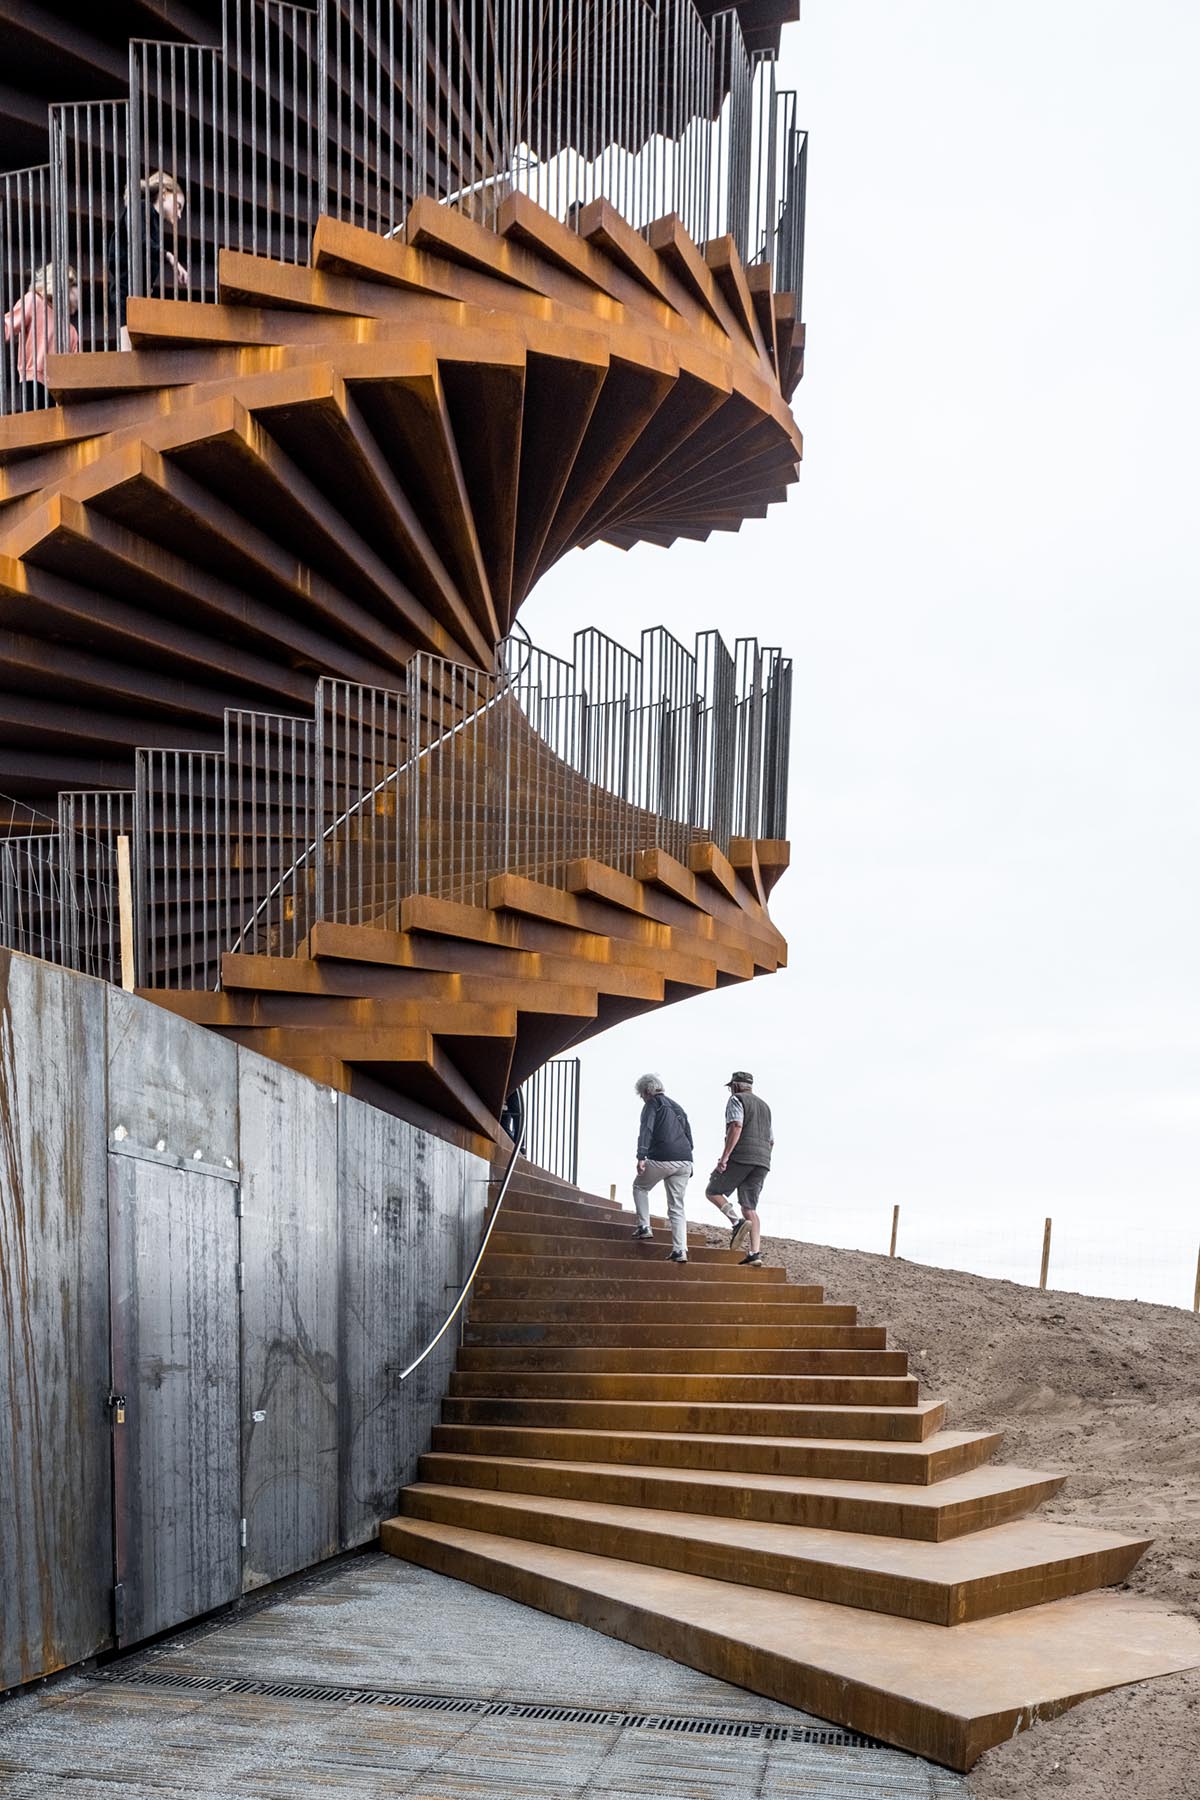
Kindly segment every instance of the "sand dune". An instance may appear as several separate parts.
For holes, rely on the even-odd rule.
[[[930,1395],[950,1400],[950,1427],[1003,1429],[1002,1459],[1069,1473],[1069,1481],[1044,1516],[1155,1535],[1155,1542],[1132,1576],[1130,1587],[1167,1599],[1200,1618],[1200,1318],[1173,1307],[1036,1289],[869,1254],[771,1238],[763,1240],[767,1260],[784,1262],[793,1278],[824,1283],[830,1299],[857,1302],[863,1323],[887,1323],[894,1347],[907,1350]],[[969,1778],[972,1793],[990,1800],[1200,1800],[1200,1670],[1100,1697],[986,1755]]]

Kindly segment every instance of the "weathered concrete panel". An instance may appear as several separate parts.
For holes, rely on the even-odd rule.
[[[108,1319],[104,1124],[105,991],[102,985],[0,949],[0,1687],[14,1685],[80,1660],[111,1642],[112,1530],[108,1409]]]
[[[330,1090],[248,1051],[239,1054],[242,1191],[242,1259],[244,1263],[242,1433],[243,1510],[248,1524],[242,1586],[250,1589],[335,1554],[338,1547],[338,1104]]]
[[[340,1380],[341,1442],[341,1538],[346,1548],[370,1540],[394,1507],[398,1491],[415,1473],[416,1458],[426,1447],[455,1355],[457,1336],[453,1330],[427,1363],[402,1386],[398,1374],[435,1333],[457,1296],[475,1246],[486,1197],[487,1167],[480,1159],[359,1102],[343,1099],[339,1107],[342,1267]],[[464,1240],[464,1218],[472,1222]]]
[[[114,1581],[124,1610],[119,1641],[128,1644],[230,1601],[242,1590],[372,1538],[427,1443],[456,1351],[457,1330],[404,1387],[397,1376],[446,1318],[475,1252],[485,1208],[488,1168],[478,1159],[390,1116],[284,1071],[161,1009],[81,976],[5,952],[0,957],[0,1686],[39,1677],[112,1643]],[[110,1382],[126,1401],[120,1424],[107,1407]],[[245,1562],[238,1527],[248,1521]]]
[[[109,1059],[108,1084],[109,1130],[138,1145],[162,1150],[185,1161],[194,1159],[217,1167],[238,1164],[237,1047],[204,1028],[191,1025],[151,1003],[112,987],[107,990]]]
[[[235,1599],[240,1590],[239,1347],[237,1188],[234,1182],[126,1154],[109,1155],[111,1302],[114,1388],[126,1398],[125,1422],[114,1426],[116,1571],[124,1600],[120,1642],[131,1643]]]

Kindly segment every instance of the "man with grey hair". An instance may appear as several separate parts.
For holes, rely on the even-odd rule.
[[[637,1240],[651,1240],[650,1191],[660,1180],[665,1184],[673,1247],[668,1260],[678,1263],[687,1262],[687,1241],[684,1201],[687,1186],[692,1174],[693,1140],[687,1115],[677,1103],[666,1095],[661,1077],[646,1073],[635,1082],[635,1090],[643,1101],[637,1147],[637,1171],[632,1188],[638,1223],[633,1234]]]

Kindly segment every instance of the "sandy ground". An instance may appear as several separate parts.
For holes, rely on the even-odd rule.
[[[949,1399],[948,1426],[1004,1430],[1003,1460],[1069,1473],[1069,1480],[1044,1515],[1156,1537],[1128,1585],[1200,1616],[1200,1319],[1175,1308],[1036,1289],[883,1257],[776,1239],[764,1239],[766,1260],[784,1262],[793,1278],[824,1283],[830,1299],[857,1303],[863,1323],[887,1324],[892,1345],[907,1351],[928,1395]],[[989,1800],[1200,1800],[1200,1670],[1101,1696],[985,1755],[971,1776],[972,1793]]]

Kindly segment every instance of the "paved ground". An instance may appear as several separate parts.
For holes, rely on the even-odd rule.
[[[373,1553],[355,1558],[272,1595],[266,1603],[186,1633],[88,1676],[71,1678],[0,1707],[0,1796],[8,1800],[338,1800],[768,1800],[966,1800],[959,1778],[897,1752],[806,1743],[799,1734],[821,1722],[592,1632]],[[536,1708],[571,1708],[608,1716],[569,1719],[529,1716]],[[388,1703],[396,1694],[431,1697],[429,1706]],[[314,1696],[287,1691],[308,1686],[337,1691]]]

